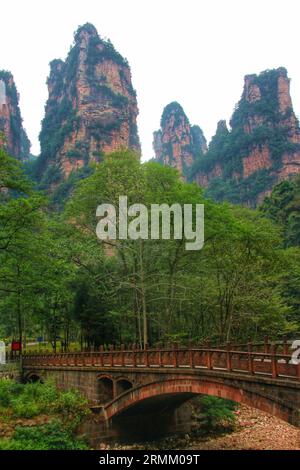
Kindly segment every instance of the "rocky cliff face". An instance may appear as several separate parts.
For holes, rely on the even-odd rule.
[[[225,130],[223,121],[223,131],[219,128],[209,147],[207,154],[199,160],[193,170],[193,177],[202,185],[208,188],[208,194],[218,200],[228,199],[232,202],[253,206],[261,203],[265,196],[269,194],[275,184],[300,172],[300,133],[299,124],[292,107],[287,71],[283,68],[263,72],[259,75],[249,75],[245,77],[243,93],[230,121],[231,131]]]
[[[136,121],[138,112],[136,94],[132,86],[130,69],[126,60],[116,51],[111,43],[100,38],[94,26],[90,24],[86,24],[78,29],[74,37],[74,43],[65,62],[58,60],[51,61],[48,82],[49,97],[45,109],[45,115],[40,136],[41,148],[41,154],[39,164],[39,172],[50,186],[68,177],[72,171],[83,168],[91,161],[100,161],[104,154],[122,148],[130,148],[140,152],[140,146]]]
[[[22,124],[22,120],[19,105],[19,98],[12,74],[10,72],[0,71],[0,132],[2,136],[0,134],[0,144],[4,145],[10,155],[22,161],[28,160],[30,152],[30,143]]]
[[[206,140],[199,126],[191,126],[189,121],[181,106],[178,103],[174,102],[166,106],[163,112],[161,120],[161,129],[153,133],[153,146],[155,154],[155,158],[161,163],[177,168],[180,174],[186,177],[195,159],[206,152],[207,148]]]
[[[200,186],[207,187],[211,179],[221,177],[222,175],[222,169],[221,164],[217,162],[205,171],[200,171],[202,170],[203,162],[206,163],[211,160],[205,157],[204,161],[201,155],[200,158],[196,159],[191,170],[190,179],[195,180]],[[209,145],[209,149],[210,155],[215,151],[219,154],[220,151],[224,151],[226,143],[229,133],[225,119],[218,122],[215,136],[212,139]]]

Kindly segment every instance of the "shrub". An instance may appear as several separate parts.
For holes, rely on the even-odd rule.
[[[31,402],[28,403],[16,400],[14,404],[14,406],[13,415],[18,418],[32,418],[38,415],[41,411],[39,405]]]
[[[14,383],[13,381],[7,380],[1,380],[0,383],[0,406],[4,407],[8,407],[12,405],[13,400],[24,392],[24,385],[22,384]]]
[[[231,401],[212,396],[203,396],[200,401],[201,405],[201,412],[203,416],[203,426],[207,429],[211,430],[215,430],[226,425],[233,425],[235,421],[235,416],[234,412],[237,406],[236,403]]]
[[[52,414],[61,414],[69,419],[73,416],[76,423],[78,424],[82,418],[88,411],[86,400],[76,391],[68,391],[64,392],[58,391],[52,382],[41,383],[19,384],[9,381],[0,381],[0,406],[2,409],[9,409],[11,415],[16,418],[31,418],[43,413]],[[0,407],[0,416],[3,414]]]
[[[31,426],[18,426],[10,439],[4,439],[0,440],[0,450],[29,450],[64,449],[68,450],[77,449],[85,449],[87,445],[82,441],[77,439],[75,435],[76,429],[78,425],[81,421],[89,412],[86,399],[81,396],[77,391],[68,391],[64,392],[57,390],[53,382],[24,384],[17,384],[11,381],[0,381],[0,418],[10,421],[17,418],[29,419],[42,414],[47,414],[51,420],[48,424]]]
[[[60,393],[57,399],[53,404],[51,408],[52,408],[53,412],[61,415],[64,422],[65,422],[69,429],[74,429],[89,412],[87,405],[87,400],[81,396],[79,392],[75,391],[69,391]]]
[[[87,449],[87,445],[81,440],[76,438],[69,430],[64,428],[62,423],[59,419],[44,425],[30,427],[26,426],[18,426],[13,435],[12,439],[0,439],[0,450],[82,450]]]

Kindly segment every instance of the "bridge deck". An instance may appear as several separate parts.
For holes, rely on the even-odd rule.
[[[281,353],[277,352],[277,346],[270,352],[239,351],[231,349],[201,348],[172,348],[168,349],[126,350],[122,349],[116,350],[112,348],[108,351],[51,354],[24,354],[23,359],[23,369],[36,368],[83,368],[87,367],[105,369],[134,369],[138,370],[149,369],[161,369],[202,370],[226,371],[235,374],[265,376],[275,379],[300,381],[300,364],[293,364],[290,355],[285,347]]]

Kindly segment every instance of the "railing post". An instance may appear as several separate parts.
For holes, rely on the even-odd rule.
[[[212,360],[212,352],[211,350],[207,350],[206,355],[206,361],[207,367],[209,370],[213,369]]]
[[[158,366],[161,367],[162,367],[162,352],[160,349],[158,352]]]
[[[133,367],[137,367],[137,359],[136,346],[134,343],[132,346],[132,355],[133,363]]]
[[[299,381],[300,379],[300,361],[296,367],[297,367],[297,375]]]
[[[272,369],[272,378],[276,378],[278,375],[277,366],[276,349],[276,345],[273,345],[272,348],[272,355],[271,359]]]
[[[226,361],[227,369],[229,372],[232,371],[232,356],[230,351],[231,347],[231,346],[230,342],[227,342],[226,347],[227,350],[226,355]]]
[[[125,365],[125,345],[123,344],[122,343],[120,348],[121,360],[121,366],[124,367]]]
[[[148,346],[146,343],[144,346],[145,362],[145,367],[149,367],[149,357]]]
[[[264,338],[264,353],[268,354],[269,352],[269,338],[270,337],[266,336]]]
[[[173,364],[174,368],[178,368],[178,352],[176,343],[174,343],[173,346]]]
[[[110,345],[109,347],[110,353],[110,364],[112,368],[114,365],[114,357],[113,353],[114,349],[114,345]]]
[[[252,343],[250,340],[248,343],[248,370],[251,375],[253,375],[255,371],[254,370],[254,364],[252,352]]]
[[[195,351],[191,350],[189,352],[189,362],[190,368],[194,368],[194,352]]]
[[[102,367],[104,366],[104,353],[103,355],[104,350],[104,346],[102,345],[100,345],[99,350],[99,366]]]
[[[179,354],[178,350],[174,350],[174,367],[177,368],[179,367]]]

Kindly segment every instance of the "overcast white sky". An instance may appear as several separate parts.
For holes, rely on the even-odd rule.
[[[32,144],[32,153],[39,154],[38,134],[47,96],[46,80],[49,70],[48,63],[55,58],[65,58],[73,39],[73,33],[77,26],[89,22],[93,23],[102,37],[110,38],[118,51],[128,59],[131,67],[133,84],[137,91],[140,112],[138,121],[144,161],[152,157],[152,132],[158,128],[163,107],[171,101],[177,100],[183,107],[192,124],[199,124],[209,140],[214,133],[218,119],[229,120],[234,106],[242,94],[243,75],[281,66],[287,67],[291,80],[291,91],[295,112],[300,114],[300,36],[299,32],[300,10],[300,0],[88,0],[9,0],[1,5],[0,48],[0,68],[13,72],[20,97],[21,110],[25,126]]]

